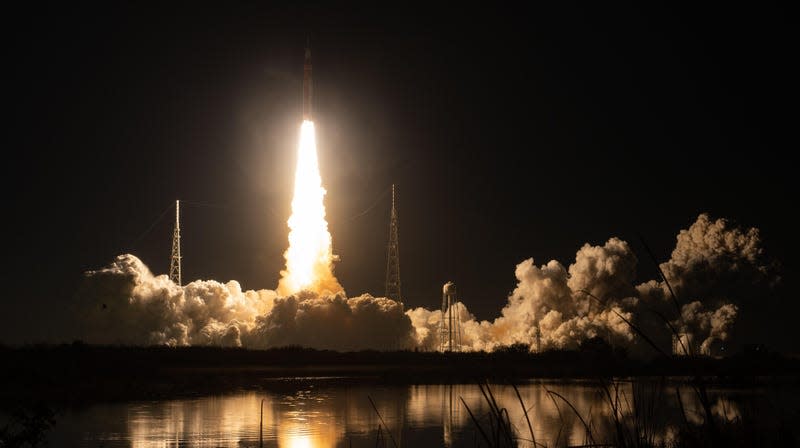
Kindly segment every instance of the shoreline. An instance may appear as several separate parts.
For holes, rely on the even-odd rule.
[[[209,347],[120,347],[74,344],[68,345],[9,348],[0,346],[0,352],[8,362],[0,372],[0,407],[6,408],[14,403],[44,401],[52,403],[79,404],[109,401],[169,398],[288,386],[302,382],[392,385],[431,384],[460,384],[484,382],[509,383],[532,380],[562,380],[595,381],[631,378],[675,379],[680,378],[702,378],[710,384],[732,387],[754,387],[765,384],[800,384],[800,360],[772,353],[747,353],[725,358],[689,357],[658,358],[647,361],[632,359],[610,351],[555,351],[539,353],[516,351],[453,353],[399,351],[395,352],[362,351],[341,353],[292,347],[264,350]]]

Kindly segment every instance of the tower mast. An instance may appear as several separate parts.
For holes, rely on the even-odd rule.
[[[181,273],[181,260],[180,235],[180,211],[179,200],[176,200],[176,207],[175,224],[173,236],[172,248],[169,274],[169,278],[179,286],[182,286]]]
[[[385,292],[386,297],[402,303],[400,272],[399,249],[399,222],[395,199],[395,186],[393,183],[392,188],[392,206],[390,218],[389,239],[387,250],[387,262]]]

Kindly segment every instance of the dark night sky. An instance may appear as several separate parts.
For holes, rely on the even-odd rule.
[[[790,291],[797,279],[787,207],[794,203],[788,164],[779,153],[795,147],[796,73],[787,12],[766,5],[712,8],[575,6],[522,10],[509,7],[388,10],[318,6],[266,6],[261,2],[169,5],[139,4],[43,6],[7,14],[6,88],[11,120],[7,126],[3,183],[12,203],[5,220],[6,291],[0,305],[0,343],[67,339],[58,329],[85,270],[102,267],[120,253],[133,252],[159,274],[168,270],[172,213],[155,221],[176,198],[192,202],[183,209],[184,279],[239,280],[246,289],[275,288],[283,263],[301,107],[303,49],[307,34],[312,40],[319,153],[334,249],[342,258],[335,271],[349,295],[383,293],[390,183],[398,183],[403,290],[408,306],[438,307],[442,283],[454,280],[466,305],[480,318],[494,318],[515,286],[514,265],[532,256],[539,265],[555,257],[567,266],[583,243],[601,244],[614,235],[630,241],[640,258],[640,280],[655,277],[636,235],[643,234],[662,261],[669,257],[677,234],[703,212],[760,228],[769,254],[782,261],[784,284],[766,303],[781,320],[800,311]]]

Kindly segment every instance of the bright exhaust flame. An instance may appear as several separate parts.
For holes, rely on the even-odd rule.
[[[304,119],[301,129],[295,178],[294,197],[292,203],[292,214],[288,221],[289,229],[289,247],[284,255],[286,259],[286,269],[281,272],[282,276],[276,291],[281,295],[290,295],[303,290],[309,290],[322,294],[332,294],[341,292],[342,288],[333,274],[332,263],[334,257],[332,253],[332,241],[325,215],[323,200],[326,191],[322,186],[316,147],[314,123]]]

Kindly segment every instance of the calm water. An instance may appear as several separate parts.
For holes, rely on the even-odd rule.
[[[390,436],[402,447],[448,446],[457,447],[477,447],[479,434],[460,398],[464,400],[488,432],[489,407],[477,385],[428,385],[394,386],[356,385],[320,379],[287,381],[276,380],[265,383],[262,389],[184,399],[102,404],[59,412],[56,426],[49,434],[49,446],[114,447],[259,447],[260,415],[263,401],[263,446],[304,448],[393,446]],[[613,429],[611,418],[612,412],[605,390],[591,382],[531,381],[517,386],[527,408],[537,442],[555,446],[587,443],[587,430],[566,403],[549,390],[561,395],[572,404],[590,426],[596,442],[610,439]],[[646,426],[659,439],[668,441],[684,421],[679,409],[675,383],[664,384],[657,381],[618,382],[617,390],[610,389],[612,396],[619,397],[621,413],[630,422],[635,418],[649,420]],[[714,413],[720,418],[729,420],[752,415],[766,421],[799,398],[797,388],[713,389],[709,391]],[[511,421],[521,439],[530,439],[529,429],[517,396],[511,386],[491,385],[498,406],[507,409]],[[690,424],[701,424],[703,420],[695,395],[688,386],[679,389]],[[380,415],[372,408],[371,397]],[[519,446],[531,446],[523,440]]]

